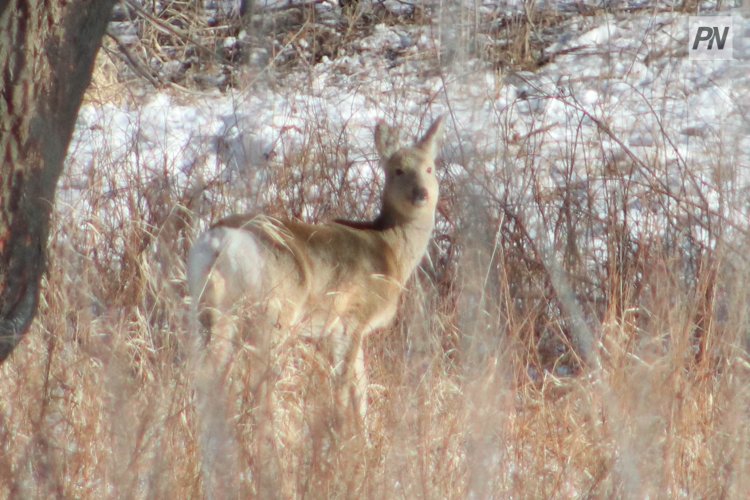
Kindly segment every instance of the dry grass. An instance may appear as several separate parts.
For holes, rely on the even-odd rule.
[[[628,155],[613,160],[595,145],[569,142],[585,163],[573,165],[570,157],[543,158],[540,135],[520,138],[500,126],[494,139],[507,146],[502,153],[482,155],[482,143],[456,144],[456,135],[447,134],[447,154],[466,167],[466,175],[443,172],[440,214],[430,257],[412,279],[396,324],[368,339],[369,409],[364,428],[350,434],[339,433],[342,417],[333,410],[326,346],[294,336],[278,341],[263,377],[269,391],[259,398],[251,349],[238,351],[228,388],[229,439],[237,445],[232,467],[238,498],[671,498],[741,498],[750,488],[750,374],[749,337],[750,269],[744,255],[750,224],[728,221],[743,195],[732,182],[716,182],[724,202],[718,211],[702,199],[687,165],[683,165],[683,189],[667,190],[660,184],[661,154],[640,164]],[[171,165],[124,165],[104,150],[71,211],[61,209],[50,244],[50,263],[37,322],[11,359],[0,367],[0,498],[201,498],[207,488],[200,471],[208,454],[201,444],[191,366],[186,356],[189,321],[183,261],[199,221],[251,206],[277,216],[292,214],[314,221],[355,213],[364,216],[377,206],[378,185],[344,189],[353,178],[340,168],[362,158],[322,116],[312,116],[302,144],[270,159],[259,184],[224,183],[220,174],[185,187],[171,177]],[[553,187],[539,180],[549,178],[548,162],[562,165]],[[716,177],[726,168],[717,153]],[[63,189],[81,180],[64,178]]]
[[[750,365],[747,356],[748,266],[719,234],[711,234],[710,247],[667,244],[668,230],[637,237],[614,210],[604,221],[580,212],[574,228],[600,228],[605,242],[599,267],[587,269],[583,262],[595,252],[584,237],[563,248],[561,260],[575,280],[569,281],[596,339],[594,351],[582,362],[572,349],[574,325],[549,277],[549,268],[520,230],[525,212],[480,208],[457,193],[466,187],[447,177],[443,181],[446,200],[431,260],[412,282],[396,325],[370,339],[366,354],[371,380],[366,428],[345,439],[338,433],[324,347],[294,335],[275,346],[266,382],[270,388],[266,398],[254,399],[251,350],[238,352],[229,393],[231,439],[238,444],[239,497],[421,498],[584,497],[641,496],[737,497],[748,488],[748,427]],[[119,213],[108,198],[117,166],[103,167],[85,191],[89,209],[76,220],[60,219],[50,245],[51,263],[39,316],[22,347],[2,366],[0,491],[10,497],[202,497],[201,454],[189,365],[184,357],[188,310],[184,291],[183,260],[191,237],[190,196],[131,178],[128,188],[117,193]],[[324,198],[300,200],[302,183],[335,186],[322,150],[306,144],[298,155],[276,161],[281,168],[293,162],[314,179],[295,177],[275,167],[278,198],[267,206],[278,214],[298,213],[303,203],[313,218],[325,216]],[[332,189],[325,198],[372,207],[376,201],[367,190],[336,194]],[[564,208],[571,199],[564,190],[536,198]],[[326,130],[313,128],[312,140],[325,141]],[[738,227],[731,244],[740,244]]]

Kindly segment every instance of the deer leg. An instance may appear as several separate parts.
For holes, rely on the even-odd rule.
[[[199,447],[201,455],[201,474],[203,481],[204,497],[209,498],[226,498],[239,489],[239,455],[234,436],[226,418],[226,408],[227,402],[225,382],[229,371],[236,328],[229,313],[221,308],[221,300],[223,296],[223,281],[220,276],[215,275],[207,278],[204,291],[196,305],[198,309],[198,317],[202,325],[196,325],[196,330],[191,353],[193,382],[195,391]]]
[[[355,330],[352,335],[347,335],[345,331],[333,337],[333,354],[335,385],[340,409],[345,413],[351,411],[359,420],[365,417],[367,406],[367,390],[368,382],[364,364],[363,337],[361,330]]]

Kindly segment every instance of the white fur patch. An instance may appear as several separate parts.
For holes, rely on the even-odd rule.
[[[259,290],[263,283],[264,259],[261,245],[252,233],[240,229],[216,227],[200,236],[191,249],[188,259],[187,271],[189,287],[194,300],[201,296],[212,273],[217,273],[223,277],[225,282],[228,286],[227,292],[234,297],[238,297],[251,290]]]

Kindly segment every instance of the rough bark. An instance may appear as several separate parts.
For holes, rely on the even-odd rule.
[[[8,357],[30,326],[37,308],[40,283],[44,269],[50,213],[53,206],[55,189],[84,92],[90,81],[94,61],[115,0],[0,0],[0,363]]]

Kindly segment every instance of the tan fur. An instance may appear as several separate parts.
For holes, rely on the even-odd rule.
[[[333,335],[335,372],[342,386],[342,403],[364,411],[366,382],[363,363],[362,340],[369,333],[388,324],[395,316],[399,296],[406,282],[424,255],[433,228],[438,189],[434,163],[442,122],[442,117],[432,125],[423,138],[410,147],[398,149],[397,132],[381,123],[376,127],[375,142],[386,176],[381,213],[373,222],[338,221],[316,225],[290,220],[278,220],[263,216],[235,215],[218,222],[197,240],[189,255],[188,276],[192,295],[199,309],[202,322],[211,331],[210,360],[222,374],[234,347],[234,318],[251,308],[261,312],[265,324],[255,334],[255,343],[263,346],[278,329],[295,329],[314,336]],[[354,385],[353,398],[347,388],[348,383]]]

